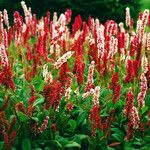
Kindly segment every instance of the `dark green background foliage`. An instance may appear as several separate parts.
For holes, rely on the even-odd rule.
[[[78,14],[80,14],[84,20],[88,20],[87,19],[89,15],[95,18],[97,17],[99,18],[101,22],[105,22],[106,20],[111,19],[118,21],[116,22],[124,21],[125,19],[125,9],[127,6],[130,7],[131,11],[131,14],[134,19],[137,18],[138,13],[140,9],[140,0],[23,0],[26,2],[27,6],[32,8],[32,12],[37,14],[38,17],[42,16],[46,14],[46,11],[50,10],[51,13],[55,11],[59,14],[67,9],[65,8],[71,8],[73,12],[72,18],[73,16],[73,18]],[[3,10],[5,7],[8,11],[12,22],[12,18],[14,10],[17,10],[22,13],[22,9],[20,3],[21,0],[0,0],[0,10]]]

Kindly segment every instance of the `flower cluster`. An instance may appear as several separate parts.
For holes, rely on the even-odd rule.
[[[134,130],[138,128],[139,126],[139,121],[140,121],[137,109],[134,105],[134,94],[132,93],[132,89],[130,88],[128,93],[127,94],[126,103],[125,107],[124,112],[123,112],[125,116],[129,119],[129,121],[127,125],[126,134],[125,140],[127,140],[127,141],[133,138],[134,132]]]
[[[100,87],[98,86],[96,86],[94,92],[93,102],[92,107],[90,111],[89,120],[91,121],[92,129],[92,135],[94,138],[95,134],[95,130],[96,128],[101,129],[103,129],[102,120],[101,116],[100,115],[99,99],[99,97]]]
[[[145,98],[147,90],[147,80],[144,74],[145,73],[142,73],[141,78],[141,84],[140,93],[139,93],[137,98],[138,102],[138,108],[143,108],[141,107],[145,106]]]
[[[0,44],[0,55],[2,62],[2,72],[0,74],[0,84],[2,84],[7,88],[11,88],[13,90],[15,89],[15,85],[13,79],[10,65],[8,61],[8,58],[5,50],[5,46],[2,44]]]
[[[88,76],[88,78],[86,84],[85,90],[86,92],[90,90],[92,87],[93,89],[93,78],[94,70],[94,66],[95,62],[93,61],[92,61],[89,67]]]
[[[113,92],[113,98],[112,99],[113,103],[117,103],[115,102],[120,98],[121,86],[118,82],[119,80],[118,73],[114,73],[111,80],[111,85]]]
[[[47,115],[42,125],[37,129],[37,133],[42,133],[47,127],[49,119],[49,115],[48,117]]]
[[[54,63],[54,67],[58,69],[59,67],[60,69],[61,65],[65,63],[66,61],[67,63],[67,60],[71,57],[73,57],[71,56],[75,53],[73,51],[69,51],[67,52],[62,56]]]

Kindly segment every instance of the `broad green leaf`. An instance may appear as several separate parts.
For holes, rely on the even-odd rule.
[[[38,122],[40,120],[36,117],[31,117],[34,121]]]
[[[141,142],[135,141],[137,142],[132,143],[137,146],[141,146],[142,145]]]
[[[36,105],[40,104],[44,102],[44,98],[39,98],[34,102],[33,106],[38,106]]]
[[[119,134],[114,133],[116,134],[112,134],[112,137],[116,140],[120,142],[122,142],[124,137],[118,133]]]
[[[84,123],[84,120],[88,118],[88,113],[86,112],[84,112],[80,114],[77,119],[77,123],[78,127],[83,121]]]
[[[69,129],[73,131],[75,130],[76,126],[76,121],[71,119],[68,121],[68,125],[70,125],[70,128]]]
[[[111,128],[111,131],[114,131],[114,133],[119,134],[119,135],[124,137],[125,136],[123,132],[118,128]]]
[[[73,141],[69,141],[69,143],[64,146],[67,148],[76,148],[74,147],[78,148],[81,148],[81,146],[77,143]]]
[[[142,114],[144,114],[147,110],[148,112],[149,107],[148,106],[144,106],[143,108],[142,106]]]

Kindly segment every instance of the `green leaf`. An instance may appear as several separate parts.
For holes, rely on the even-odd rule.
[[[31,147],[31,143],[29,139],[28,138],[24,138],[26,139],[23,139],[22,144],[22,150],[32,150]]]
[[[68,121],[68,125],[71,127],[69,129],[73,131],[76,129],[76,121],[71,119]]]
[[[25,114],[20,111],[17,112],[18,117],[21,122],[25,122],[29,120],[29,117]]]
[[[60,142],[56,140],[52,140],[51,143],[56,146],[62,148],[62,146]]]
[[[4,142],[0,142],[0,150],[2,150],[4,145]]]
[[[111,128],[111,131],[115,131],[113,132],[117,134],[119,133],[120,136],[124,137],[125,136],[123,132],[118,128]]]
[[[108,150],[116,150],[113,148],[108,146],[107,149]]]
[[[132,143],[137,146],[141,146],[142,145],[141,142],[135,141],[137,142]]]
[[[146,95],[145,100],[145,104],[148,106],[150,106],[150,95]]]
[[[87,139],[89,142],[89,136],[82,134],[77,134],[73,137],[73,141],[79,143],[79,145],[82,141],[83,140]]]
[[[142,150],[149,150],[150,145],[147,145],[141,148],[139,149]]]
[[[40,120],[36,117],[31,117],[34,121],[38,122]]]
[[[42,97],[40,98],[39,98],[34,102],[33,106],[38,106],[36,105],[40,104],[44,102],[44,98]]]
[[[78,143],[72,141],[68,141],[70,142],[64,146],[67,148],[76,148],[74,147],[78,148],[82,148],[81,147]]]
[[[78,126],[82,123],[83,123],[86,118],[87,120],[88,114],[87,112],[84,112],[80,114],[77,119],[77,126]]]
[[[142,106],[142,114],[144,114],[147,110],[148,112],[149,107],[148,106],[144,106],[143,108]]]
[[[120,142],[121,142],[125,139],[123,139],[123,136],[122,136],[118,133],[119,134],[112,134],[112,137],[116,140]]]

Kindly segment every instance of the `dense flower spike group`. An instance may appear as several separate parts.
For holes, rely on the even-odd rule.
[[[117,132],[127,133],[123,138],[128,141],[134,139],[137,131],[145,135],[150,126],[150,112],[148,107],[149,101],[150,75],[150,35],[149,31],[150,25],[150,18],[149,9],[140,14],[137,23],[136,30],[133,29],[134,22],[130,14],[130,8],[126,8],[126,27],[121,21],[118,25],[114,20],[109,20],[103,25],[97,17],[96,19],[89,17],[88,22],[83,21],[79,14],[75,19],[71,29],[69,28],[71,20],[72,11],[68,8],[65,13],[58,16],[55,11],[53,15],[49,12],[39,20],[36,18],[36,14],[32,14],[31,8],[26,6],[23,0],[21,4],[24,13],[24,17],[17,11],[14,12],[14,21],[11,27],[7,10],[0,12],[0,140],[3,139],[4,149],[11,149],[14,143],[15,147],[23,134],[28,130],[29,134],[37,142],[39,137],[46,139],[45,141],[54,140],[62,136],[66,136],[72,139],[77,136],[76,132],[92,137],[98,138],[99,143],[104,140],[108,140],[106,143],[112,142],[115,130],[113,129],[118,128]],[[121,146],[120,139],[116,138],[114,143],[110,143],[111,146],[117,144]],[[91,131],[91,135],[84,132]],[[60,145],[61,140],[55,144]],[[45,132],[49,136],[44,136]],[[68,145],[72,145],[71,140]],[[41,118],[45,118],[43,122]]]

